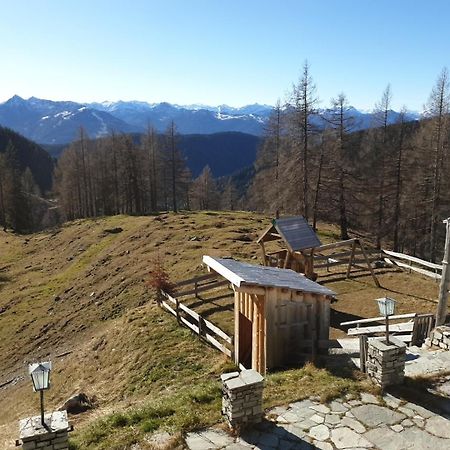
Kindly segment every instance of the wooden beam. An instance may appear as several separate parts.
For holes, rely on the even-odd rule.
[[[436,280],[440,280],[442,278],[440,274],[433,272],[417,267],[398,261],[393,261],[388,258],[384,258],[385,261],[390,264],[394,266],[398,266],[421,274],[427,276]]]
[[[382,249],[382,253],[384,253],[388,255],[396,258],[414,262],[420,265],[439,270],[442,270],[442,265],[437,264],[427,261],[421,259],[416,257],[411,256],[401,253],[391,251]]]
[[[352,245],[351,255],[350,256],[347,270],[346,277],[348,279],[350,275],[351,268],[353,263],[354,257],[355,256],[356,242],[354,241]]]
[[[197,296],[198,293],[214,289],[218,287],[224,286],[229,284],[229,280],[222,280],[216,282],[198,286],[199,287],[186,291],[179,292],[175,292],[176,297],[181,297],[189,295],[196,294]]]
[[[238,287],[239,287],[244,280],[233,272],[221,264],[213,258],[209,256],[205,255],[203,258],[203,263],[228,280],[233,284]]]
[[[219,276],[215,273],[209,273],[204,275],[181,281],[175,284],[175,288],[181,287],[184,286],[198,282],[208,280],[213,278],[217,278]]]
[[[235,291],[245,293],[259,295],[264,295],[265,293],[265,288],[260,286],[248,285],[245,285],[245,284],[240,287],[235,288]]]
[[[364,246],[362,242],[358,239],[357,241],[363,253],[364,257],[364,258],[369,269],[373,279],[377,287],[380,287],[380,284],[374,272],[370,262],[366,254]]]
[[[360,324],[373,322],[384,321],[386,317],[379,316],[381,317],[377,317],[364,319],[349,321],[340,323],[341,326],[356,325]],[[410,319],[416,317],[417,313],[406,313],[408,314],[392,315],[387,318],[391,320],[405,319],[410,318]]]
[[[315,248],[316,252],[319,252],[325,250],[351,245],[355,240],[356,239],[351,239],[347,240],[334,243],[326,244],[320,246]]]
[[[263,265],[265,266],[269,265],[267,263],[267,257],[265,249],[265,246],[263,241],[260,242],[260,243],[262,254],[263,261]]]
[[[273,228],[275,231],[275,228],[272,223],[271,225],[266,228],[263,232],[261,236],[256,241],[258,244],[264,240],[265,240],[266,237],[271,231]],[[273,239],[269,239],[267,240],[271,240]]]
[[[347,334],[350,336],[365,334],[380,333],[385,333],[385,325],[381,325],[379,326],[374,326],[353,328],[348,330]],[[393,324],[389,326],[389,333],[403,333],[412,332],[414,327],[414,321],[409,321],[411,322],[406,322],[397,324]]]
[[[237,366],[240,362],[239,359],[239,346],[240,342],[239,327],[240,302],[241,293],[236,291],[235,291],[234,298],[234,361]]]
[[[285,270],[288,266],[289,262],[291,258],[291,252],[287,252],[284,263],[283,267]]]

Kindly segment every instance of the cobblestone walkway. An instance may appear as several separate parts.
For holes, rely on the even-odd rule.
[[[291,404],[287,407],[277,407],[268,412],[266,420],[239,438],[235,438],[220,430],[211,429],[201,432],[188,434],[186,440],[188,448],[194,450],[219,449],[235,450],[262,449],[319,449],[328,450],[341,449],[356,450],[363,449],[398,450],[408,449],[425,450],[439,450],[450,449],[450,417],[437,415],[416,404],[402,402],[389,394],[385,394],[383,405],[374,395],[362,394],[360,400],[336,400],[325,406],[311,399]]]

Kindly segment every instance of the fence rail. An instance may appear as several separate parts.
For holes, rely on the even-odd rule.
[[[409,314],[393,315],[388,317],[388,321],[397,321],[403,319],[411,319],[411,320],[390,325],[389,330],[396,338],[401,340],[410,345],[421,345],[429,335],[434,324],[434,315],[429,313],[424,314],[410,313]],[[386,319],[383,317],[372,317],[374,318],[363,319],[352,321],[342,322],[340,326],[347,326],[356,325],[356,328],[349,328],[347,332],[348,336],[358,336],[360,340],[361,359],[365,352],[361,345],[366,341],[360,336],[376,336],[385,333],[385,325],[378,325],[360,326],[370,323],[382,322]]]
[[[442,269],[442,265],[437,264],[415,257],[401,253],[382,249],[382,254],[387,255],[383,258],[388,264],[412,271],[416,272],[434,279],[439,280],[441,279]]]
[[[218,339],[222,340],[227,344],[233,347],[233,337],[229,336],[222,330],[196,312],[192,310],[182,303],[176,298],[166,292],[161,291],[162,296],[167,300],[160,300],[160,306],[165,309],[176,317],[179,323],[184,325],[226,355],[231,358],[233,357],[233,350],[229,349],[225,344],[220,342]]]

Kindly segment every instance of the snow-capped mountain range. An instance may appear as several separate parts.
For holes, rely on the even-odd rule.
[[[0,105],[0,125],[10,128],[39,143],[46,144],[65,144],[75,139],[82,125],[90,137],[100,137],[113,132],[144,132],[150,124],[162,133],[173,119],[180,134],[210,134],[219,132],[234,131],[242,132],[258,136],[262,134],[273,106],[256,104],[236,108],[226,105],[212,106],[202,105],[179,105],[167,103],[150,103],[139,101],[127,101],[92,103],[82,104],[69,101],[51,101],[32,97],[26,100],[16,95]],[[361,129],[369,127],[373,121],[373,114],[359,111],[353,108],[350,113],[355,117],[356,128]],[[324,109],[315,121],[318,126],[325,126],[325,121],[321,116],[329,114]],[[394,123],[398,117],[398,113],[391,111],[389,122]],[[416,120],[420,116],[415,113],[408,113],[408,120]]]

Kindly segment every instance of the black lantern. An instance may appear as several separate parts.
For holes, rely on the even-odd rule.
[[[44,391],[50,388],[50,380],[51,362],[43,362],[41,363],[35,363],[29,365],[29,373],[31,377],[34,391],[40,393],[41,417],[41,424],[45,427],[44,414]]]

